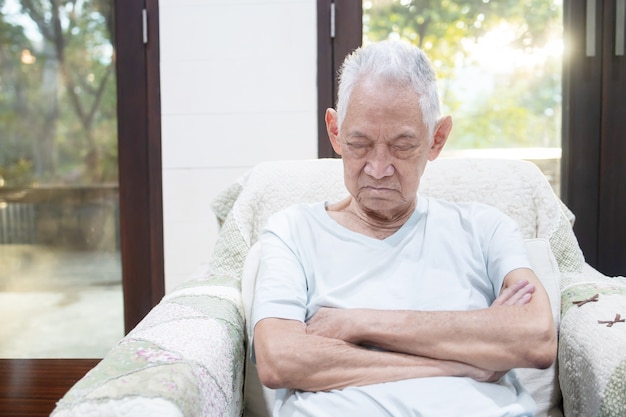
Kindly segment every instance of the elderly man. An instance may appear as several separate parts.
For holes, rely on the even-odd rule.
[[[453,126],[450,116],[441,117],[434,70],[421,49],[399,42],[380,42],[359,49],[345,60],[341,73],[337,111],[329,109],[326,114],[327,129],[333,148],[343,159],[344,179],[349,196],[342,201],[297,205],[273,216],[260,236],[262,256],[253,309],[254,354],[262,384],[279,389],[274,409],[274,416],[533,416],[535,403],[510,370],[519,367],[546,368],[553,363],[556,353],[556,336],[547,295],[530,267],[516,223],[492,207],[473,203],[455,204],[430,198],[416,193],[426,164],[439,155]]]

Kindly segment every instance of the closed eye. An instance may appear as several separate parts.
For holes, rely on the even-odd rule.
[[[409,151],[415,148],[416,146],[417,145],[409,144],[405,144],[401,145],[393,145],[392,148],[393,150],[400,151]]]
[[[364,148],[368,146],[368,144],[367,143],[351,142],[347,142],[348,146],[355,148]]]
[[[395,142],[390,145],[390,151],[396,158],[401,159],[406,159],[410,158],[418,147],[418,143],[415,142],[402,140]]]
[[[356,153],[360,154],[364,154],[365,153],[370,149],[371,145],[369,142],[359,141],[348,141],[346,143],[350,150],[351,150]]]

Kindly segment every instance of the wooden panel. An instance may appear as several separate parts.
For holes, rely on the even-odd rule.
[[[335,75],[334,80],[334,99],[336,102],[337,83],[337,79],[336,75],[346,56],[361,45],[363,36],[362,31],[362,0],[343,0],[341,1],[336,1],[336,34],[333,47],[333,62],[334,66],[333,71]]]
[[[160,96],[160,60],[159,15],[158,0],[146,0],[146,7],[149,13],[148,29],[147,62],[146,71],[148,119],[147,124],[147,150],[150,197],[149,205],[150,213],[150,268],[151,306],[156,305],[161,299],[165,292],[164,251],[163,224],[162,179],[161,105]],[[142,312],[142,319],[148,311]]]
[[[57,401],[81,378],[98,363],[100,359],[48,359],[44,360],[10,359],[1,359],[0,364],[0,417],[8,416],[15,417],[27,416],[31,417],[48,416],[54,408]]]
[[[318,58],[317,63],[318,68],[317,75],[318,99],[318,157],[323,158],[328,157],[332,157],[334,152],[327,136],[324,118],[325,110],[334,106],[334,94],[333,81],[334,77],[333,66],[333,41],[330,35],[330,6],[333,0],[317,0],[317,54]]]
[[[601,71],[601,50],[600,46],[601,34],[597,31],[597,54],[594,58],[585,56],[585,35],[586,3],[581,1],[564,2],[564,36],[567,52],[564,59],[563,82],[563,110],[562,199],[577,217],[574,230],[587,261],[597,267],[598,215],[599,211],[598,200],[599,169],[600,165]],[[597,16],[596,28],[601,29],[600,12]]]
[[[615,56],[615,2],[597,2],[596,25],[596,57],[585,57],[585,2],[579,1],[565,2],[564,17],[566,47],[564,77],[563,199],[577,217],[574,230],[588,262],[606,275],[626,275],[626,222],[623,217],[626,210],[626,166],[622,161],[626,153],[626,98],[626,58]]]
[[[624,161],[626,153],[626,56],[615,56],[615,2],[604,2],[603,20],[603,72],[602,105],[603,110],[601,130],[602,134],[601,149],[598,239],[598,269],[609,275],[626,275],[626,165]]]
[[[340,1],[324,0],[318,0],[317,4],[318,12],[317,22],[318,26],[318,154],[319,158],[328,157],[336,157],[328,138],[324,119],[325,109],[335,107],[337,90],[337,73],[346,55],[361,45],[362,41],[362,0],[344,0]],[[335,3],[335,37],[331,39],[331,3]]]
[[[158,94],[158,70],[158,35],[158,10],[156,2],[150,2],[148,20],[149,52],[143,42],[142,19],[143,1],[116,0],[116,39],[124,41],[116,44],[117,72],[120,195],[120,218],[125,322],[126,332],[130,331],[164,295],[161,180],[160,106],[158,102],[147,104],[148,98],[154,101]],[[148,78],[148,66],[151,70]]]

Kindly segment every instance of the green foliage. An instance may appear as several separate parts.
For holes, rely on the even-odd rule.
[[[12,13],[0,3],[0,168],[5,185],[22,185],[26,182],[80,184],[117,181],[117,140],[115,70],[113,61],[111,0],[12,0],[20,5],[20,12]]]
[[[32,169],[32,161],[23,159],[19,159],[12,164],[0,167],[0,179],[2,179],[4,185],[5,178],[9,180],[11,186],[18,187],[31,185],[33,180]]]
[[[455,125],[448,147],[455,148],[524,147],[560,146],[561,80],[561,58],[557,55],[537,60],[533,65],[528,63],[560,36],[562,31],[561,6],[550,0],[412,0],[372,0],[364,9],[364,32],[366,41],[374,41],[390,38],[407,40],[423,49],[431,58],[440,78],[442,100],[446,111],[452,114]],[[500,62],[496,69],[488,67],[497,63],[498,57],[477,57],[472,53],[499,30],[509,36],[507,48],[527,58],[523,64]],[[501,55],[500,60],[509,59]],[[500,50],[491,53],[498,54]]]

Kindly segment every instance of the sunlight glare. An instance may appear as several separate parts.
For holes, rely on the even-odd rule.
[[[34,64],[36,61],[36,57],[34,57],[28,49],[24,49],[21,53],[21,61],[22,63],[27,65]]]
[[[477,41],[463,40],[463,47],[480,67],[492,73],[511,73],[517,69],[529,69],[544,64],[548,60],[563,57],[563,39],[553,38],[542,48],[528,47],[522,49],[511,46],[517,38],[514,29],[506,21],[501,24],[481,37]]]

